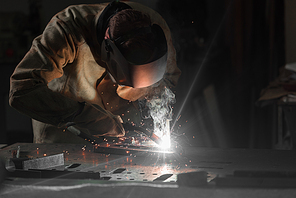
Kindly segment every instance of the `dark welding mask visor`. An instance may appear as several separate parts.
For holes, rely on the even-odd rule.
[[[155,47],[153,54],[151,58],[147,63],[139,64],[135,64],[127,60],[122,54],[114,42],[113,40],[107,39],[104,40],[101,47],[101,57],[102,61],[106,63],[108,71],[110,75],[119,85],[130,86],[135,88],[139,88],[146,87],[152,85],[156,83],[162,79],[166,69],[167,59],[167,46],[165,37],[163,31],[161,30],[161,34],[158,34],[158,41],[159,46]],[[161,29],[159,25],[157,29]],[[161,42],[159,42],[160,38]]]

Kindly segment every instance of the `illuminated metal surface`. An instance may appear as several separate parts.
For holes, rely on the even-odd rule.
[[[53,168],[56,170],[63,170],[73,164],[81,164],[73,168],[69,168],[69,170],[87,172],[91,171],[100,173],[102,177],[112,181],[152,181],[154,180],[159,181],[176,182],[176,175],[179,173],[196,171],[196,168],[190,168],[189,165],[190,161],[181,155],[172,153],[142,152],[125,155],[106,154],[94,153],[91,145],[86,146],[84,145],[58,144],[33,144],[20,143],[11,146],[0,151],[0,154],[7,159],[12,156],[12,151],[19,145],[21,146],[22,152],[34,158],[42,157],[42,156],[47,155],[47,156],[62,152],[64,153],[65,165]],[[123,171],[118,172],[118,168]]]
[[[21,155],[28,155],[34,158],[39,157],[52,155],[63,152],[66,165],[54,168],[57,170],[65,170],[87,172],[92,171],[111,181],[131,181],[150,182],[157,181],[170,182],[175,182],[178,174],[199,171],[207,171],[209,181],[218,175],[231,175],[235,170],[278,171],[294,171],[296,166],[295,151],[265,150],[237,149],[198,148],[194,147],[184,148],[185,152],[181,154],[147,153],[124,155],[94,153],[91,145],[53,144],[40,144],[18,143],[0,150],[0,156],[7,159],[12,156],[12,152],[19,146],[21,147]]]

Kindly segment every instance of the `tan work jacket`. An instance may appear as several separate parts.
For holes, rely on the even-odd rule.
[[[139,114],[133,102],[145,96],[149,92],[153,90],[153,86],[145,88],[141,88],[121,87],[113,83],[105,73],[106,72],[105,65],[100,58],[100,44],[97,37],[98,33],[96,27],[101,14],[104,9],[108,4],[96,4],[92,5],[79,5],[71,6],[60,12],[55,15],[46,27],[43,33],[34,40],[31,48],[16,68],[11,77],[10,96],[10,105],[19,111],[33,118],[33,122],[34,142],[40,143],[45,142],[71,142],[72,135],[67,133],[61,133],[62,129],[67,122],[74,121],[80,129],[87,133],[94,135],[118,135],[117,122],[114,118],[114,114],[120,115],[124,121],[136,122],[140,122]],[[161,26],[165,33],[168,45],[168,54],[167,69],[161,84],[168,86],[175,86],[181,71],[176,67],[175,50],[173,46],[169,29],[167,25],[161,16],[150,8],[134,2],[125,2],[132,8],[146,13],[150,15],[152,22]],[[79,112],[82,102],[87,103],[82,112]]]

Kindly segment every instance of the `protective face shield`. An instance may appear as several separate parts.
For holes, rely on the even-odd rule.
[[[108,71],[113,81],[114,81],[120,85],[129,86],[136,88],[140,88],[149,86],[161,80],[162,79],[166,69],[167,59],[167,44],[165,36],[160,26],[155,24],[150,27],[151,31],[154,35],[156,45],[155,46],[151,57],[148,62],[145,62],[136,64],[131,62],[126,59],[118,48],[119,43],[110,39],[105,39],[102,44],[101,49],[101,59],[106,63]],[[131,35],[138,35],[140,31],[147,32],[147,30],[135,30],[138,31]],[[119,38],[115,40],[125,40],[124,36]],[[121,41],[121,43],[125,41]]]

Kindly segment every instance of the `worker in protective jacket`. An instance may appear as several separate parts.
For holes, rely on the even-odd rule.
[[[41,35],[34,39],[31,48],[16,68],[11,77],[9,99],[10,105],[22,113],[31,116],[35,143],[46,143],[61,142],[76,143],[81,140],[66,129],[69,123],[75,123],[75,127],[85,133],[96,136],[106,135],[111,136],[123,136],[125,132],[121,124],[122,120],[137,123],[141,123],[141,117],[137,107],[137,100],[141,99],[152,93],[154,89],[158,89],[165,86],[171,87],[176,85],[180,72],[176,65],[175,50],[173,46],[169,29],[166,23],[160,15],[151,9],[138,3],[115,1],[109,4],[80,5],[70,6],[53,17]]]

